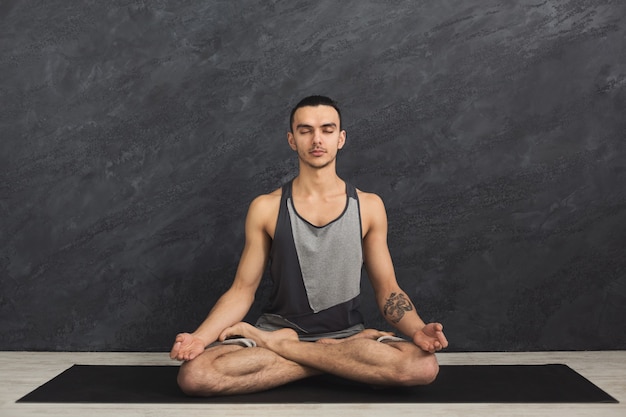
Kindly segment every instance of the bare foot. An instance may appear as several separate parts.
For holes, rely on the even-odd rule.
[[[224,340],[227,338],[234,336],[240,336],[254,340],[259,347],[268,348],[270,349],[278,343],[288,340],[297,342],[299,340],[296,332],[291,329],[282,329],[275,331],[264,331],[244,322],[240,322],[224,330],[220,336],[220,340]]]
[[[348,338],[349,339],[356,339],[363,338],[375,340],[383,336],[392,336],[396,335],[392,332],[389,332],[372,329],[366,329],[361,332]]]
[[[392,336],[395,334],[391,332],[386,332],[373,329],[366,329],[350,337],[338,339],[326,338],[317,340],[316,343],[327,344],[335,344],[342,343],[349,340],[360,339],[368,339],[375,340],[382,336]]]

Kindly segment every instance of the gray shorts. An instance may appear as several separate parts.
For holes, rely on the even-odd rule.
[[[287,320],[281,316],[272,314],[263,314],[257,321],[255,325],[259,329],[267,331],[273,331],[285,328],[291,328],[298,332],[299,338],[302,341],[309,341],[313,342],[324,338],[339,339],[346,338],[362,332],[365,328],[364,324],[358,324],[349,328],[337,331],[325,333],[313,334],[307,333],[297,325]],[[386,336],[380,339],[381,342],[396,341],[405,340],[399,338],[389,339],[391,338]]]
[[[332,332],[313,334],[307,333],[297,325],[279,315],[271,314],[264,314],[256,321],[255,325],[258,329],[266,331],[274,331],[286,328],[290,328],[294,330],[298,333],[300,341],[314,342],[320,339],[343,339],[357,334],[365,330],[365,326],[360,324],[341,330]],[[234,338],[220,342],[215,342],[214,345],[227,344],[238,345],[244,347],[255,347],[257,343],[250,339],[239,337]],[[406,342],[406,340],[395,336],[384,335],[378,338],[377,341],[382,343],[395,342]]]

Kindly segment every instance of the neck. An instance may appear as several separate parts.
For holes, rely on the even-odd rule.
[[[314,194],[320,195],[332,193],[342,190],[345,186],[343,181],[336,173],[335,169],[314,169],[301,167],[299,175],[293,180],[294,188],[299,193],[311,195]]]

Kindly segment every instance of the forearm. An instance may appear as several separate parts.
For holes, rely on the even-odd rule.
[[[412,338],[416,333],[424,328],[425,322],[421,319],[409,297],[401,289],[397,289],[388,292],[386,296],[382,297],[379,301],[380,308],[383,315],[387,322],[405,335]]]
[[[228,327],[243,320],[252,305],[254,299],[253,295],[231,288],[219,298],[217,302],[201,325],[192,334],[204,341],[206,346],[216,341],[223,330]]]

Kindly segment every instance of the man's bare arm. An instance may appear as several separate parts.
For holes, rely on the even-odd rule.
[[[426,325],[419,315],[409,297],[398,285],[387,243],[387,215],[382,200],[374,194],[362,193],[360,197],[362,202],[361,207],[364,224],[364,253],[365,263],[376,297],[381,313],[390,324],[404,334],[408,336],[417,344],[425,350],[429,351],[438,350],[447,346],[447,341],[443,335],[442,326],[438,324],[432,324]]]
[[[193,333],[183,333],[178,335],[170,354],[173,359],[184,360],[192,360],[203,351],[205,347],[217,340],[221,332],[226,328],[242,320],[248,312],[254,301],[255,294],[260,282],[268,257],[270,245],[270,239],[266,229],[268,209],[272,199],[267,196],[260,196],[251,203],[246,220],[245,229],[245,244],[233,283],[229,289],[220,297],[203,322]]]

